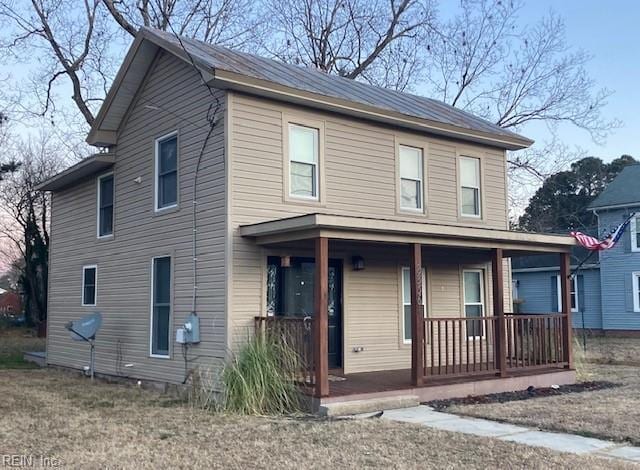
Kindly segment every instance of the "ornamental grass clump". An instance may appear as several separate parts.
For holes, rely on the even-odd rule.
[[[300,369],[300,357],[287,343],[277,336],[259,332],[243,346],[239,352],[223,370],[224,398],[224,408],[226,412],[253,415],[277,415],[297,413],[301,410],[301,399],[299,390],[295,382],[297,373]]]

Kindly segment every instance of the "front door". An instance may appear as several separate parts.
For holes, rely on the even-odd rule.
[[[276,315],[298,317],[314,316],[314,289],[315,263],[313,258],[291,258],[289,267],[282,267],[280,257],[269,257],[267,271],[267,310],[269,314]],[[329,368],[342,368],[342,260],[330,259],[329,263],[328,278],[328,360]]]

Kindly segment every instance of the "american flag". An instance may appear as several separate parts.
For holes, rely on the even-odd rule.
[[[581,245],[587,249],[593,251],[600,251],[609,249],[615,246],[615,245],[622,236],[630,222],[636,215],[635,211],[621,224],[616,229],[611,232],[602,240],[598,240],[598,239],[580,232],[569,232],[578,242]]]

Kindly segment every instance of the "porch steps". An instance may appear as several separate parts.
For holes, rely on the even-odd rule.
[[[332,417],[354,415],[377,412],[385,410],[414,407],[419,405],[420,401],[418,395],[401,395],[397,396],[380,397],[364,399],[321,404],[318,411],[321,416]]]

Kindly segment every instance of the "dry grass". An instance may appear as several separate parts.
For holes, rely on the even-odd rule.
[[[32,368],[36,366],[23,360],[23,354],[27,351],[45,351],[45,339],[35,337],[34,331],[24,328],[14,328],[10,329],[0,329],[0,369],[15,369]]]
[[[78,468],[280,468],[515,468],[637,468],[625,463],[560,453],[491,439],[433,430],[410,424],[387,422],[383,420],[349,421],[332,421],[305,419],[248,418],[207,414],[148,391],[118,385],[92,384],[84,378],[55,370],[1,371],[0,393],[0,454],[14,453],[53,456],[67,467]]]
[[[449,408],[450,412],[532,426],[550,430],[570,432],[587,436],[629,442],[640,446],[640,373],[640,338],[589,338],[587,351],[579,370],[579,380],[603,380],[621,384],[620,387],[596,391],[537,398],[523,401],[472,405],[456,405]],[[621,365],[599,364],[591,362],[602,358],[611,358],[606,361],[622,362],[636,365]],[[576,357],[580,357],[582,352],[577,351]]]
[[[584,357],[585,361],[593,363],[640,366],[640,337],[592,337],[588,336],[586,339],[586,351],[583,351],[583,339],[581,335],[575,335],[576,348]]]

